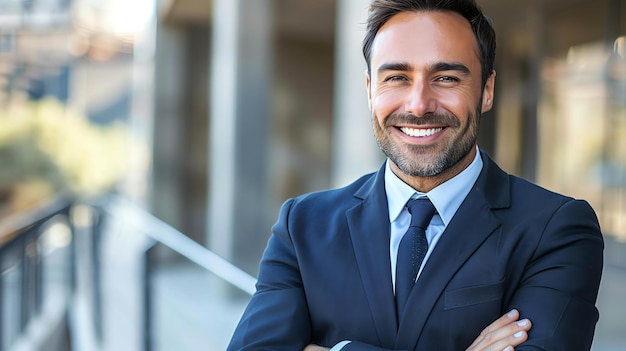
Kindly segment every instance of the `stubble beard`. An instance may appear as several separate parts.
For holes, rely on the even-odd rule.
[[[457,164],[469,153],[476,144],[480,119],[480,109],[478,108],[475,113],[468,112],[468,123],[462,128],[460,120],[452,114],[435,114],[431,113],[420,117],[408,114],[393,114],[386,118],[383,127],[379,124],[376,114],[372,114],[375,135],[379,147],[385,154],[404,174],[415,177],[431,177],[439,175]],[[427,124],[444,125],[458,130],[457,134],[447,144],[439,145],[412,145],[400,143],[391,138],[390,133],[400,121],[414,125]]]

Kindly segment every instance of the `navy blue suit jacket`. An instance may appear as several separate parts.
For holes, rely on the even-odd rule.
[[[410,295],[405,313],[396,322],[389,253],[390,224],[384,187],[384,166],[376,173],[365,176],[345,188],[309,194],[286,201],[281,210],[260,265],[257,288],[231,340],[228,350],[302,350],[309,342],[330,347],[343,340],[353,341],[343,350],[465,350],[486,326],[511,309],[516,308],[534,323],[528,341],[515,350],[586,350],[590,348],[598,315],[595,305],[602,267],[603,240],[595,213],[587,203],[551,192],[502,171],[485,153],[481,151],[484,167],[476,183],[445,230]]]

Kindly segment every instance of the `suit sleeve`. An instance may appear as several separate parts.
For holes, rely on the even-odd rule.
[[[304,289],[295,247],[290,233],[289,218],[294,202],[291,198],[281,208],[278,220],[272,229],[272,233],[260,264],[258,280],[256,286],[257,290],[251,299],[232,337],[227,351],[242,350],[303,350],[305,346],[312,342],[310,315]],[[354,350],[365,351],[404,351],[402,350],[388,350],[356,341],[352,341],[340,350],[345,351]],[[323,345],[330,348],[334,345]]]
[[[289,200],[282,207],[260,264],[258,280],[256,285],[257,291],[252,297],[234,333],[227,350],[302,350],[310,341],[310,319],[295,251],[288,228],[288,220],[293,200]]]
[[[585,201],[571,200],[559,208],[545,226],[540,242],[526,269],[520,285],[514,295],[512,303],[508,308],[519,308],[523,318],[529,318],[533,324],[527,341],[515,350],[590,350],[595,328],[599,315],[595,306],[603,263],[603,239],[595,213]]]

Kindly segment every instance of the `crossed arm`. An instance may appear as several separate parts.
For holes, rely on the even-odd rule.
[[[519,282],[513,295],[507,299],[508,308],[518,308],[534,325],[531,332],[531,323],[518,325],[519,313],[515,310],[512,315],[506,314],[485,328],[474,340],[467,351],[516,349],[521,350],[589,350],[598,316],[594,305],[597,293],[602,265],[602,238],[593,210],[583,201],[570,201],[565,203],[551,215],[549,220],[541,225],[522,228],[523,232],[538,231],[543,233],[536,247],[527,248],[528,244],[518,245],[514,242],[508,242],[531,253],[512,258],[528,260],[520,277],[514,279]],[[316,350],[316,345],[306,345],[314,339],[309,315],[318,311],[309,311],[308,298],[313,298],[315,294],[306,297],[298,258],[289,234],[287,221],[289,204],[287,204],[275,229],[261,264],[258,289],[236,332],[229,350],[251,350],[262,349],[270,345],[276,350],[288,350],[301,349],[308,351]],[[344,347],[344,351],[359,349],[363,343],[356,340]],[[333,332],[326,323],[322,323],[323,332]],[[343,267],[334,267],[336,275],[341,275],[339,270],[349,268]],[[376,347],[366,345],[365,350],[383,350]],[[342,335],[337,335],[331,340],[341,340]],[[341,305],[327,306],[332,309]]]
[[[532,325],[530,321],[526,319],[519,319],[519,312],[514,309],[509,312],[498,319],[484,329],[466,351],[514,351],[514,348],[527,340],[528,336],[527,332],[529,331]],[[331,349],[314,344],[310,344],[305,347],[303,351],[328,351]]]

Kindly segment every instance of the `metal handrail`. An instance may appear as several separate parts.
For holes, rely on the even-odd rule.
[[[154,252],[155,243],[165,246],[247,294],[252,295],[255,291],[256,278],[247,273],[213,252],[202,246],[171,226],[155,217],[139,206],[118,195],[108,195],[80,201],[64,194],[39,207],[21,214],[3,218],[0,222],[0,233],[13,233],[9,239],[0,244],[0,253],[17,252],[15,248],[20,252],[24,251],[28,243],[39,236],[40,226],[59,214],[66,215],[72,234],[70,286],[76,288],[76,254],[81,253],[82,260],[89,258],[94,261],[86,266],[91,267],[92,289],[83,290],[82,298],[92,307],[87,315],[82,315],[75,305],[78,301],[76,297],[71,299],[69,318],[79,322],[71,323],[70,329],[83,328],[88,324],[88,328],[94,328],[93,342],[97,343],[98,326],[102,324],[100,311],[101,306],[99,277],[101,268],[99,262],[100,243],[106,231],[102,227],[101,222],[110,218],[132,227],[134,231],[141,233],[152,241],[150,246],[146,248],[144,259],[146,263],[144,301],[146,308],[143,323],[144,336],[146,349],[150,349],[151,330],[150,299],[152,295],[149,283],[152,266],[150,252]],[[83,232],[90,238],[91,251],[75,248],[76,230]],[[76,216],[77,209],[85,208],[81,204],[92,208],[97,215],[87,222],[83,223],[79,220],[81,216]],[[24,316],[20,320],[20,333],[24,333]],[[22,313],[27,319],[34,315],[30,312]],[[75,330],[72,334],[81,334],[84,330]],[[4,263],[14,260],[4,257]],[[2,349],[2,335],[0,335],[0,349]],[[77,295],[77,290],[73,290],[72,296]],[[82,283],[88,283],[83,276]],[[72,339],[72,343],[81,341]]]
[[[143,292],[142,297],[143,310],[140,331],[142,342],[142,350],[149,351],[153,349],[154,325],[154,313],[153,309],[154,287],[153,278],[159,260],[156,254],[158,247],[162,246],[177,253],[182,257],[218,277],[223,281],[251,296],[255,291],[256,278],[250,275],[215,253],[199,244],[167,223],[157,218],[135,203],[119,195],[111,194],[89,202],[99,215],[113,219],[117,223],[123,223],[125,227],[130,227],[133,232],[140,233],[149,239],[142,248],[143,256],[142,262],[143,270],[141,283]]]
[[[69,206],[72,201],[71,196],[67,194],[61,194],[28,210],[10,215],[1,219],[0,222],[0,238],[9,236],[9,238],[4,240],[0,240],[0,250],[9,245],[14,240],[20,240],[14,235],[34,224],[48,219]]]
[[[0,235],[4,238],[0,243],[0,319],[9,318],[15,327],[11,330],[10,335],[4,335],[5,330],[0,323],[0,349],[2,349],[5,345],[25,336],[27,326],[37,320],[43,318],[42,304],[44,297],[42,275],[44,255],[37,243],[40,238],[46,232],[42,229],[45,224],[58,215],[68,217],[73,201],[71,197],[66,194],[62,194],[31,209],[2,218],[0,222]],[[17,286],[19,293],[18,307],[20,313],[12,318],[4,313],[11,313],[3,310],[4,300],[2,294],[4,280],[11,274],[18,274],[20,282]]]
[[[152,215],[142,208],[128,200],[116,195],[110,195],[105,198],[101,207],[115,218],[118,218],[131,225],[136,229],[154,240],[170,248],[189,260],[204,268],[234,286],[250,295],[254,294],[255,290],[256,278],[247,273],[215,253],[199,244],[168,224]]]

